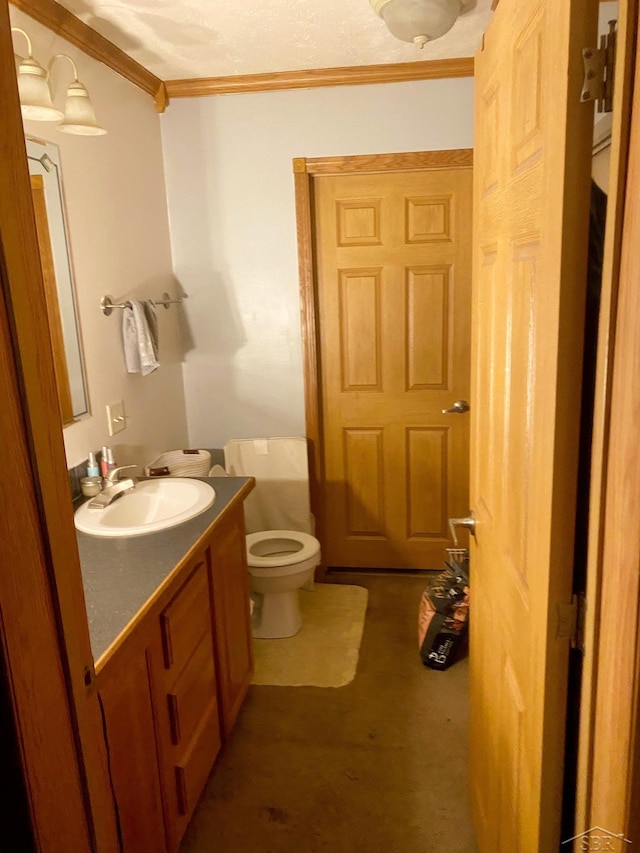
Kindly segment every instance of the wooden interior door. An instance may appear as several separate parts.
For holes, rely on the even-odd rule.
[[[474,279],[473,298],[471,504],[476,514],[476,538],[471,547],[473,614],[471,621],[471,790],[479,853],[548,853],[559,850],[565,719],[571,613],[574,525],[590,169],[593,111],[580,101],[583,45],[594,44],[597,4],[587,2],[557,3],[552,0],[501,0],[476,59],[476,145],[474,153]]]
[[[469,155],[466,165],[397,173],[320,175],[314,183],[321,369],[324,482],[324,559],[329,566],[400,569],[442,567],[449,541],[448,518],[468,512],[468,413],[442,414],[458,400],[469,400],[469,381],[472,172]]]

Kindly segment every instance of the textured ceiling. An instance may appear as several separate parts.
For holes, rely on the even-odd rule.
[[[421,49],[393,38],[366,0],[58,0],[70,11],[107,38],[161,79],[206,77],[392,63],[474,55],[489,21],[491,0],[477,0],[471,9],[459,19],[449,33]]]

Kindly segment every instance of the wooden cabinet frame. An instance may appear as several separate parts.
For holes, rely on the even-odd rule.
[[[205,780],[224,741],[230,737],[253,674],[243,505],[242,500],[254,485],[251,479],[167,578],[111,648],[98,660],[97,685],[104,709],[105,731],[125,853],[177,851]],[[143,771],[149,783],[143,786],[139,774]],[[129,704],[138,718],[129,719]],[[185,731],[180,724],[189,721]]]

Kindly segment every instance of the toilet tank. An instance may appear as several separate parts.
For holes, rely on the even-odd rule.
[[[256,480],[256,487],[245,500],[245,519],[247,534],[265,530],[293,530],[314,534],[314,525],[310,510],[307,446],[307,440],[303,437],[235,439],[224,445],[225,469],[230,476],[253,476]]]

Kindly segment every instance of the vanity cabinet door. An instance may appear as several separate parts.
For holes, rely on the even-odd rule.
[[[209,559],[206,549],[193,560],[189,578],[159,616],[159,629],[156,634],[163,653],[157,657],[162,661],[154,680],[158,706],[157,736],[161,757],[165,812],[170,851],[176,851],[221,747],[221,739],[212,626]]]
[[[212,584],[216,649],[217,654],[219,694],[224,735],[228,736],[232,730],[251,682],[253,667],[250,612],[249,603],[249,577],[247,565],[243,506],[239,505],[233,510],[225,521],[217,528],[210,541],[213,580]]]
[[[109,765],[118,813],[124,853],[164,853],[167,849],[165,833],[150,681],[150,661],[145,649],[133,654],[129,652],[121,654],[104,668],[98,677],[98,689],[104,715],[104,722],[108,747]]]

